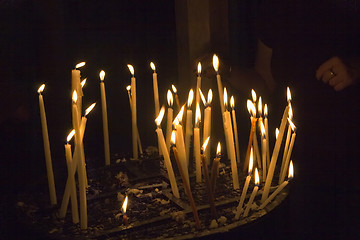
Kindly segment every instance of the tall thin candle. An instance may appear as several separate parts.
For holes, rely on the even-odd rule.
[[[199,105],[199,103],[197,103],[196,106],[195,120],[194,135],[194,152],[196,171],[196,182],[199,183],[200,183],[202,178],[201,175],[201,164],[200,137],[200,131],[199,127],[201,119],[201,113]]]
[[[185,148],[187,160],[187,168],[189,165],[190,147],[190,141],[193,134],[193,133],[192,112],[191,107],[193,100],[194,94],[192,88],[189,92],[187,104],[186,117],[186,123],[185,142]]]
[[[198,95],[200,95],[199,90],[201,87],[201,71],[202,69],[200,61],[197,66],[197,73],[198,73],[197,77],[197,81],[195,93],[195,104],[199,104],[200,100],[200,96]]]
[[[168,108],[167,109],[167,120],[166,137],[166,145],[169,152],[170,150],[171,136],[172,130],[173,112],[173,96],[170,90],[168,90],[167,95]]]
[[[134,76],[134,69],[132,65],[129,64],[127,65],[132,75],[131,80],[131,86],[132,106],[132,137],[133,153],[133,157],[134,159],[138,159],[137,132],[137,109],[136,90],[136,80]]]
[[[159,100],[158,85],[156,69],[155,65],[152,61],[150,64],[151,69],[154,71],[153,74],[153,84],[154,98],[155,112],[155,116],[158,116],[159,114],[160,109]]]
[[[284,170],[288,168],[289,160],[290,162],[291,155],[293,148],[295,140],[296,134],[296,127],[290,119],[291,118],[288,118],[289,124],[293,132],[291,138],[290,144],[284,165],[283,171],[280,173],[279,184],[281,184],[284,180],[286,172],[286,171]]]
[[[221,147],[220,142],[218,142],[216,156],[214,160],[213,161],[212,166],[210,183],[211,189],[213,193],[214,196],[215,194],[216,184],[216,180],[218,176],[219,168],[219,163],[221,159]]]
[[[255,116],[256,116],[256,112],[255,107],[252,101],[248,99],[247,102],[247,107],[250,114],[251,126],[249,138],[247,150],[244,165],[244,171],[246,170],[246,166],[248,166],[250,155],[250,150],[252,146],[254,133],[256,125],[256,122],[257,120]]]
[[[204,113],[203,138],[203,139],[207,139],[211,134],[211,110],[211,104],[213,96],[212,90],[210,89],[209,89],[207,97],[207,102],[202,94],[200,89],[199,92],[203,101],[205,108]],[[206,159],[210,159],[210,155],[211,145],[208,145],[205,151],[205,156],[208,158]]]
[[[236,154],[237,163],[239,164],[240,162],[240,150],[239,146],[238,131],[236,118],[235,107],[235,101],[233,95],[230,99],[230,104],[232,111],[232,117],[234,133],[235,140]]]
[[[105,161],[105,165],[110,165],[110,151],[109,138],[108,123],[107,110],[106,97],[104,80],[105,76],[105,73],[102,69],[99,75],[100,77],[101,102],[102,104],[102,111],[103,127],[104,147]]]

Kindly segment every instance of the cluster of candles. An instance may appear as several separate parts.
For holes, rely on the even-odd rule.
[[[160,108],[156,68],[152,61],[150,65],[153,71],[153,87],[154,93],[156,134],[158,139],[159,154],[163,156],[172,192],[176,198],[180,198],[179,190],[177,183],[170,156],[170,151],[173,151],[176,163],[180,173],[184,190],[190,202],[197,228],[201,228],[196,206],[191,192],[189,172],[189,162],[194,158],[196,182],[201,183],[204,177],[212,217],[217,217],[214,200],[216,182],[219,172],[219,163],[221,159],[221,146],[219,141],[217,148],[216,157],[213,159],[210,174],[208,169],[210,164],[211,152],[209,143],[211,135],[211,106],[213,95],[211,88],[208,92],[207,100],[201,90],[201,63],[198,63],[198,73],[195,92],[191,89],[186,103],[181,107],[176,87],[172,84],[172,91],[168,90],[167,95],[167,113],[166,136],[164,136],[161,124],[165,114],[165,106]],[[243,165],[248,174],[245,181],[239,203],[236,209],[235,219],[239,218],[242,213],[245,218],[248,214],[260,186],[260,182],[264,183],[262,193],[260,209],[264,208],[288,183],[293,176],[293,165],[290,159],[296,136],[296,128],[292,121],[291,93],[288,87],[287,92],[288,104],[285,109],[280,126],[277,130],[275,145],[271,155],[269,147],[268,118],[268,111],[266,103],[263,108],[261,96],[257,101],[256,93],[252,89],[252,100],[247,100],[247,107],[250,114],[251,129],[245,159]],[[80,218],[80,225],[82,229],[87,229],[87,215],[86,192],[87,184],[85,156],[83,142],[87,116],[95,105],[95,103],[85,110],[85,115],[81,118],[82,100],[82,89],[86,80],[80,81],[80,68],[86,63],[79,63],[72,72],[72,90],[73,94],[72,109],[72,119],[73,129],[68,136],[65,151],[68,173],[68,177],[60,209],[60,216],[65,217],[69,201],[71,198],[71,209],[74,224],[79,222],[78,206],[76,192],[75,176],[77,172],[79,184]],[[231,114],[229,110],[227,89],[223,88],[221,78],[218,71],[219,63],[218,57],[213,55],[213,66],[216,73],[216,77],[223,123],[227,154],[230,161],[232,181],[234,190],[240,189],[238,171],[240,155],[234,96],[230,98]],[[127,87],[132,119],[132,135],[133,159],[138,159],[142,152],[142,148],[137,125],[137,117],[136,82],[133,65],[128,65],[131,75],[131,84]],[[47,171],[51,204],[56,205],[56,197],[45,111],[42,93],[46,85],[42,85],[38,91]],[[100,83],[103,123],[105,165],[110,165],[110,154],[104,78],[106,72],[100,71]],[[278,157],[287,125],[288,129],[283,152],[282,161],[277,189],[269,196],[271,186]],[[255,186],[245,209],[243,208],[245,199],[255,164]],[[128,223],[126,212],[128,201],[126,196],[122,209],[124,224]],[[203,104],[204,118],[202,129],[201,126],[201,115],[200,100]],[[174,95],[176,104],[179,111],[175,118],[173,109]],[[69,142],[75,135],[75,147],[73,153]],[[195,96],[195,118],[192,113],[192,105]],[[287,170],[289,168],[288,179],[284,181]],[[183,117],[186,113],[186,124],[183,124]],[[259,169],[262,173],[262,181],[260,181]],[[260,134],[260,148],[258,142],[258,134]],[[193,156],[189,156],[192,148]],[[201,137],[204,143],[201,147]]]

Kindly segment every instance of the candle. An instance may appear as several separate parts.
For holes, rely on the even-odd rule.
[[[72,160],[73,162],[72,155],[71,146],[69,143],[75,133],[75,130],[72,130],[69,134],[67,138],[67,142],[65,145],[65,154],[68,172],[68,178],[70,182],[70,193],[71,203],[72,219],[75,224],[79,222],[79,218],[78,207],[77,199],[76,186],[74,174],[75,169],[72,168]],[[64,213],[60,213],[60,217],[65,217],[66,212],[66,208]]]
[[[293,177],[294,170],[293,169],[293,164],[291,160],[289,168],[288,180],[283,182],[264,202],[260,205],[259,210],[262,209],[276,197],[274,196],[278,196],[276,195],[281,192],[284,187],[285,189],[285,187]]]
[[[250,155],[250,150],[253,142],[252,138],[253,138],[257,120],[255,116],[256,116],[256,110],[254,105],[252,101],[248,99],[247,102],[247,107],[250,114],[251,126],[249,138],[247,150],[244,165],[244,170],[246,170],[246,166],[248,166]]]
[[[244,202],[247,192],[249,184],[251,179],[251,175],[253,166],[253,148],[251,148],[249,164],[248,170],[248,174],[245,181],[242,193],[240,199],[239,203],[236,210],[235,219],[238,220],[240,216],[240,215],[243,211],[243,206]]]
[[[265,183],[264,190],[262,196],[261,202],[264,202],[268,196],[275,168],[280,148],[283,136],[289,109],[289,106],[287,106],[284,111],[279,131],[279,134],[277,138],[271,159],[269,168],[267,176]]]
[[[46,167],[48,182],[50,201],[51,205],[56,205],[57,203],[57,199],[56,194],[54,177],[52,163],[50,147],[48,131],[46,116],[44,102],[42,93],[45,87],[45,84],[43,84],[39,87],[38,91],[39,95],[39,102],[40,114],[42,130],[43,140],[44,151],[45,157]]]
[[[211,104],[213,96],[212,90],[210,89],[209,89],[206,102],[205,98],[201,92],[201,90],[198,91],[201,93],[201,97],[203,101],[205,107],[204,114],[203,139],[207,139],[211,134]],[[207,146],[207,147],[205,151],[205,156],[208,158],[206,159],[210,159],[210,153],[211,145]]]
[[[167,100],[168,104],[167,113],[167,121],[166,138],[166,142],[167,150],[170,151],[170,147],[171,137],[172,130],[173,112],[173,96],[170,90],[168,90],[167,93]]]
[[[85,62],[81,62],[76,65],[74,70],[72,70],[72,93],[75,89],[79,97],[78,98],[77,103],[79,118],[81,117],[82,101],[83,91],[82,93],[82,88],[80,80],[80,70],[77,70],[80,68],[84,66],[85,66],[86,63]]]
[[[133,153],[133,157],[134,159],[138,159],[138,155],[137,136],[137,112],[136,93],[136,80],[134,76],[134,69],[132,65],[129,64],[127,65],[132,75],[131,80],[131,86],[132,106],[132,137]]]
[[[179,154],[179,160],[182,165],[182,168],[184,172],[185,178],[186,176],[187,181],[189,181],[189,176],[188,172],[186,155],[184,139],[183,134],[183,128],[181,124],[183,116],[184,108],[186,106],[183,106],[177,116],[173,122],[173,125],[176,131],[176,137],[177,147]]]
[[[255,186],[249,200],[243,216],[246,217],[247,217],[249,212],[251,208],[251,206],[257,193],[259,186],[259,176],[257,168],[255,170]]]
[[[262,170],[263,176],[262,181],[264,182],[266,178],[267,167],[266,162],[266,140],[265,127],[262,121],[260,127],[261,128],[262,142],[261,147],[262,145]]]
[[[256,135],[257,129],[255,124],[255,126],[253,136],[253,140],[254,154],[255,152],[254,158],[257,162],[257,166],[260,167],[261,167],[261,162],[259,149],[258,144],[257,137],[257,133]],[[253,89],[251,90],[252,98],[255,110],[255,116],[254,116],[256,119],[256,105],[257,97],[256,93]]]
[[[172,85],[172,89],[175,95],[175,101],[177,105],[177,108],[180,109],[179,96],[178,98],[177,89],[174,85]]]
[[[211,174],[210,184],[213,194],[214,196],[215,194],[216,184],[216,180],[218,176],[219,163],[221,159],[221,147],[220,142],[218,142],[216,156],[214,160],[213,159]]]
[[[201,150],[202,152],[201,158],[202,162],[203,172],[204,177],[207,191],[208,195],[209,203],[212,216],[215,218],[217,217],[216,208],[215,208],[213,191],[211,186],[210,183],[209,175],[206,160],[207,162],[206,156],[203,154],[205,149],[209,142],[210,137],[208,137],[205,141],[203,145]]]
[[[199,90],[201,87],[201,76],[200,76],[202,68],[201,65],[201,64],[199,61],[197,68],[197,73],[198,73],[197,77],[197,81],[195,95],[195,104],[199,104],[200,101]]]
[[[291,125],[289,124],[288,127],[287,135],[284,148],[282,162],[280,170],[281,175],[285,170],[283,170],[288,168],[286,166],[284,169],[285,160],[286,162],[287,155],[289,148],[290,139],[291,135]],[[290,119],[289,123],[293,118],[293,113],[290,101],[289,104],[289,115],[288,119]],[[279,184],[281,183],[279,178]]]
[[[186,171],[184,171],[178,155],[178,152],[176,146],[176,135],[174,130],[172,133],[171,140],[172,148],[178,168],[182,179],[185,192],[189,199],[196,225],[196,228],[199,229],[201,228],[200,222],[196,206],[192,194],[189,181],[185,174]]]
[[[237,163],[240,163],[240,151],[239,147],[238,132],[236,117],[235,110],[235,103],[233,95],[230,99],[230,104],[232,111],[232,117],[234,132],[235,139],[236,155]]]
[[[221,108],[221,112],[222,114],[225,110],[224,101],[223,91],[223,88],[221,80],[221,78],[218,71],[219,69],[219,60],[217,55],[215,53],[213,56],[213,65],[214,69],[216,72],[217,83],[219,95],[220,106]]]
[[[155,116],[158,116],[159,114],[160,107],[159,104],[159,99],[158,86],[157,75],[155,65],[152,61],[150,64],[151,68],[154,72],[153,73],[153,87],[154,95],[155,111]]]
[[[266,157],[266,148],[267,147],[263,146],[265,142],[264,140],[265,136],[265,131],[263,135],[263,132],[261,130],[261,124],[263,124],[263,119],[262,102],[262,98],[260,95],[258,102],[258,112],[259,116],[258,121],[258,126],[261,132],[260,131],[260,135],[261,143],[260,141],[261,149],[261,158],[262,160],[263,148],[265,148],[264,152]],[[263,168],[264,164],[263,165],[262,163],[261,168]],[[260,158],[259,161],[261,161]]]
[[[290,118],[288,118],[289,124],[293,132],[291,138],[289,149],[287,154],[286,159],[284,163],[284,168],[280,175],[279,182],[280,185],[284,180],[285,176],[285,168],[286,170],[289,163],[290,159],[294,144],[296,135],[296,127],[293,123]]]
[[[264,119],[265,131],[266,147],[266,165],[267,167],[270,163],[270,158],[269,143],[269,139],[268,122],[268,108],[266,103],[264,106]]]
[[[110,152],[109,139],[108,124],[107,109],[106,98],[104,81],[105,73],[102,69],[99,75],[100,77],[101,102],[102,104],[102,111],[103,127],[104,147],[105,161],[105,165],[110,165]]]
[[[156,131],[158,139],[159,145],[161,149],[164,159],[165,167],[166,167],[170,183],[173,194],[176,198],[180,198],[178,187],[176,181],[174,172],[172,166],[169,153],[167,149],[165,140],[162,129],[161,128],[161,122],[163,118],[165,112],[165,108],[163,106],[159,112],[159,116],[155,119],[155,122],[157,127]]]
[[[196,106],[195,120],[194,137],[194,152],[196,171],[196,182],[199,183],[200,183],[202,178],[201,175],[201,164],[200,145],[200,131],[199,127],[201,119],[201,113],[199,105],[199,103],[197,103]]]
[[[191,137],[193,133],[192,114],[191,106],[193,101],[193,96],[194,94],[192,88],[189,92],[187,104],[186,119],[186,123],[185,142],[185,147],[187,163],[187,168],[189,165],[190,147],[190,143]]]
[[[125,226],[128,225],[128,218],[126,212],[127,207],[128,203],[128,196],[126,196],[123,203],[121,210],[123,215],[123,222]]]
[[[137,140],[138,145],[140,154],[143,155],[143,153],[141,141],[139,134],[138,128],[136,128],[136,132]],[[132,113],[132,99],[130,89],[131,91],[131,87],[129,84],[126,88],[128,93],[129,102],[130,104],[130,109]]]

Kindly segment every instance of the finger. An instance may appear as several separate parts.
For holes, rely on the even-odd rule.
[[[329,70],[328,70],[322,75],[321,80],[325,83],[330,83],[328,82],[336,77],[335,73]]]
[[[329,85],[333,87],[341,82],[342,82],[342,78],[339,77],[339,76],[335,76],[330,79],[329,80]]]
[[[343,82],[339,82],[336,86],[333,87],[335,91],[340,91],[347,87],[348,85],[346,82],[342,81]]]
[[[333,66],[336,65],[337,61],[337,57],[333,57],[331,58],[323,63],[323,64],[320,65],[316,72],[316,78],[320,80],[321,79],[322,79],[323,74],[324,74],[331,69],[332,69]]]

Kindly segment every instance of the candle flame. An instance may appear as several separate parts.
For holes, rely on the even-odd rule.
[[[67,142],[70,142],[75,133],[75,129],[74,129],[71,131],[70,132],[67,137]]]
[[[292,179],[294,176],[294,171],[293,162],[291,159],[289,167],[288,179]]]
[[[288,100],[289,104],[292,99],[291,92],[290,93],[290,89],[291,88],[287,87],[287,102]]]
[[[177,131],[173,130],[171,136],[171,144],[175,146],[176,144],[176,132]]]
[[[128,85],[126,88],[127,91],[130,91],[131,89],[131,85]]]
[[[77,69],[82,67],[87,63],[85,62],[82,62],[78,63],[75,67],[75,69]]]
[[[200,76],[202,69],[201,63],[199,62],[197,67],[197,71]]]
[[[45,87],[45,84],[42,84],[38,89],[37,91],[40,95],[42,93]]]
[[[194,93],[192,89],[190,89],[188,97],[187,106],[189,109],[191,106],[193,101]]]
[[[205,141],[203,144],[202,149],[204,151],[205,151],[209,141],[210,137],[210,135]]]
[[[289,117],[292,121],[293,117],[293,112],[291,103],[289,101],[289,111],[288,115],[289,113]]]
[[[101,70],[99,74],[100,80],[103,81],[104,81],[105,75],[105,71],[103,70]]]
[[[216,154],[217,157],[220,157],[221,155],[221,146],[220,142],[218,142]]]
[[[233,110],[235,106],[234,96],[231,96],[230,101],[230,105]]]
[[[127,63],[127,67],[128,67],[130,72],[132,75],[133,77],[134,75],[134,67],[132,65],[128,64]]]
[[[208,105],[211,104],[213,98],[213,94],[211,89],[209,89],[207,99],[207,103]]]
[[[201,113],[199,103],[196,103],[196,108],[195,121],[195,125],[197,128],[201,120]]]
[[[158,128],[159,126],[160,128],[161,122],[162,120],[165,112],[165,108],[166,107],[162,106],[158,116],[155,120],[155,122]]]
[[[258,170],[256,167],[255,172],[255,185],[258,186],[259,186],[260,180]]]
[[[179,126],[179,121],[176,117],[173,122],[173,128],[176,129],[177,129],[178,124]]]
[[[251,90],[252,98],[253,102],[255,103],[257,99],[257,97],[256,93],[253,89]]]
[[[207,103],[205,98],[200,88],[199,89],[200,96],[204,105],[205,107]]]
[[[152,62],[150,64],[151,69],[155,72],[156,70],[155,64]]]
[[[215,71],[218,72],[219,64],[219,60],[217,55],[215,53],[213,56],[213,66]]]
[[[177,94],[177,90],[175,86],[173,85],[172,84],[172,89],[175,94]]]
[[[96,104],[97,103],[94,103],[90,105],[85,111],[85,116],[86,116],[92,111]]]
[[[248,171],[248,175],[250,175],[252,171],[253,165],[253,147],[251,147],[250,156],[249,164]]]
[[[261,121],[260,125],[262,137],[265,138],[266,137],[266,133],[264,123]]]
[[[223,94],[224,101],[224,105],[226,109],[227,107],[228,101],[227,90],[225,86],[224,91],[224,96]]]
[[[74,90],[72,97],[73,102],[76,103],[77,102],[77,98],[78,98],[76,90]]]
[[[169,107],[172,107],[173,105],[173,96],[170,90],[168,90],[167,93],[167,100]]]
[[[261,117],[262,115],[262,98],[260,95],[258,103],[258,112]]]
[[[176,117],[176,118],[180,124],[182,121],[184,111],[185,105],[183,105],[180,111]]]
[[[277,128],[275,130],[275,134],[277,140],[279,133],[279,129]]]
[[[250,100],[248,98],[247,103],[247,108],[249,112],[252,117],[256,117],[256,109],[254,103]]]
[[[296,127],[290,118],[288,118],[288,121],[293,132],[294,131],[296,130]]]
[[[124,213],[125,215],[127,207],[128,203],[128,196],[126,196],[122,206],[123,215]]]
[[[84,78],[81,82],[81,87],[83,88],[85,86],[87,79],[86,77],[85,80]]]
[[[266,103],[264,106],[264,117],[266,118],[268,115],[268,107]]]

